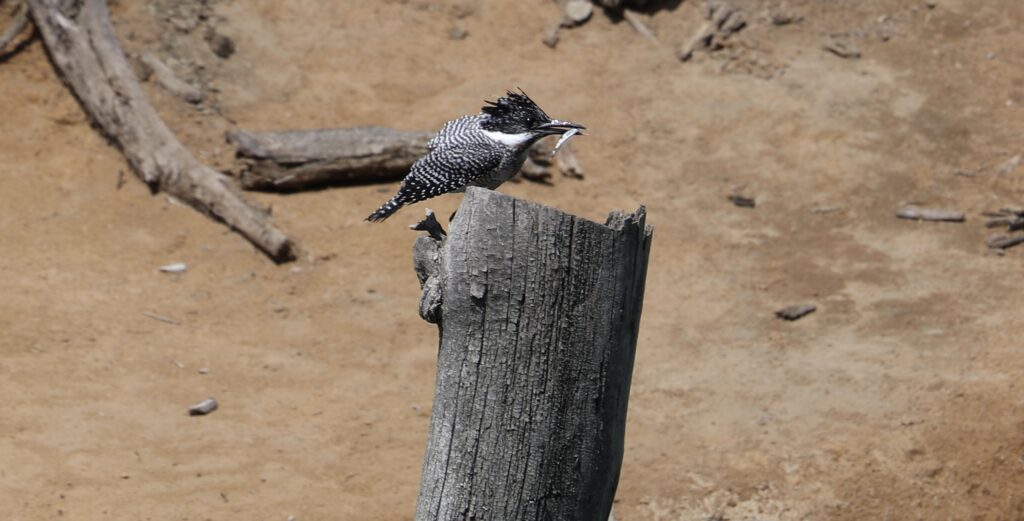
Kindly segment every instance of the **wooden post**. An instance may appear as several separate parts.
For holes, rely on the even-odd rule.
[[[469,188],[446,239],[418,238],[414,248],[414,260],[423,291],[420,309],[422,318],[439,325],[440,341],[436,390],[415,520],[519,520],[590,521],[608,519],[621,468],[626,412],[651,239],[643,207],[630,215],[614,212],[603,225],[484,189]]]

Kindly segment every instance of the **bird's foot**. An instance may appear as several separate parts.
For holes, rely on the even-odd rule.
[[[433,210],[428,208],[425,212],[427,216],[422,220],[414,225],[410,225],[410,228],[417,231],[426,231],[430,237],[438,241],[444,240],[447,234],[435,217]]]

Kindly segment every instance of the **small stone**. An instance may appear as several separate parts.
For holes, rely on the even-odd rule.
[[[218,409],[218,403],[215,398],[210,397],[188,408],[188,412],[190,416],[195,416],[206,415]]]
[[[857,59],[861,58],[861,53],[859,49],[850,43],[842,40],[833,40],[823,46],[824,49],[844,59]]]
[[[209,31],[206,36],[206,40],[212,52],[219,57],[225,60],[235,53],[236,49],[235,43],[233,41],[230,37],[214,31]]]
[[[544,33],[543,43],[550,48],[555,48],[560,40],[560,26],[556,24],[553,24],[546,27]]]
[[[187,271],[187,265],[184,263],[172,263],[160,267],[159,271],[166,273],[182,273]]]
[[[771,24],[777,26],[784,26],[804,21],[802,16],[793,15],[788,13],[779,12],[771,14]]]
[[[453,26],[449,31],[449,35],[452,40],[463,40],[469,35],[468,31],[458,26]]]
[[[938,5],[938,0],[925,0],[925,6],[929,9],[933,9],[937,7]]]
[[[732,202],[736,207],[754,208],[756,204],[754,197],[749,197],[738,195],[728,195],[728,200]]]
[[[788,321],[795,321],[815,311],[816,311],[816,306],[812,304],[800,304],[787,307],[776,311],[775,314],[778,317]]]
[[[205,367],[198,369],[198,373],[204,375],[209,373],[209,369]]]
[[[593,5],[590,0],[570,0],[565,7],[565,16],[571,23],[576,25],[584,23],[592,16],[593,10]]]

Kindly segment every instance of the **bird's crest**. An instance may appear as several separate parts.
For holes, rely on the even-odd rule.
[[[481,112],[490,117],[481,125],[487,130],[494,130],[509,133],[528,131],[538,125],[550,121],[548,115],[520,88],[518,93],[510,91],[504,96],[495,101],[486,101],[487,105],[481,107]]]

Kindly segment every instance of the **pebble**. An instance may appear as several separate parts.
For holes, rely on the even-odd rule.
[[[188,412],[190,416],[206,415],[218,409],[218,403],[215,398],[210,397],[188,408]]]
[[[815,311],[816,311],[816,306],[812,304],[800,304],[791,306],[775,311],[776,316],[788,321],[795,321]]]
[[[172,263],[160,267],[159,271],[166,273],[184,273],[187,269],[187,265],[184,263]]]
[[[565,14],[568,20],[575,24],[580,24],[586,21],[592,16],[593,10],[593,5],[590,0],[570,0],[565,7]]]

